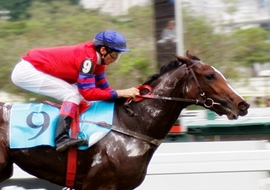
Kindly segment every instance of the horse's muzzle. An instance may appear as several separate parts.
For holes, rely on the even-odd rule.
[[[245,101],[240,102],[238,103],[239,113],[240,116],[243,116],[247,115],[249,107],[250,107],[250,104]]]

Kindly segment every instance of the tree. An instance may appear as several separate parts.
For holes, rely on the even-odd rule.
[[[269,55],[270,45],[268,40],[269,36],[268,32],[265,30],[261,28],[250,28],[248,29],[243,29],[235,31],[231,36],[232,41],[234,48],[235,55],[233,58],[233,60],[241,63],[246,66],[252,66],[254,62],[261,63],[269,62]]]
[[[27,10],[30,6],[32,2],[32,0],[0,0],[0,10],[2,9],[10,11],[9,15],[13,21],[15,20],[19,20],[21,18],[28,18],[29,16]]]
[[[30,17],[31,16],[28,11],[28,8],[31,7],[32,3],[37,1],[46,3],[52,5],[57,1],[60,2],[66,2],[73,5],[78,5],[80,0],[34,0],[36,1],[30,0],[0,0],[0,11],[1,9],[10,11],[9,16],[10,16],[12,21],[16,21],[26,19]],[[57,12],[58,7],[53,7],[54,8],[50,10],[56,12]]]
[[[216,67],[224,73],[226,77],[235,77],[234,72],[235,68],[231,68],[231,64],[229,64],[232,60],[234,54],[232,51],[232,45],[229,40],[230,38],[228,35],[215,33],[215,29],[207,17],[203,16],[196,16],[192,15],[193,12],[189,9],[185,9],[183,13],[184,21],[184,43],[185,49],[189,50],[195,54],[199,57],[206,63],[212,65]]]
[[[204,16],[194,16],[193,12],[188,8],[184,9],[184,34],[185,48],[190,50],[204,60],[209,64],[216,66],[227,78],[236,78],[241,77],[238,71],[238,67],[250,67],[253,63],[257,62],[262,63],[269,61],[269,53],[270,49],[269,45],[269,36],[267,31],[261,28],[253,28],[236,30],[229,33],[216,33],[214,25],[211,23],[219,24],[214,22],[213,22],[208,18]],[[234,2],[234,0],[230,0],[227,2]]]
[[[35,97],[39,100],[45,99],[21,89],[12,84],[10,78],[10,74],[15,64],[20,60],[20,56],[24,55],[29,49],[37,47],[49,47],[65,45],[71,45],[94,39],[94,35],[98,32],[105,29],[111,29],[119,31],[126,37],[128,46],[132,51],[123,55],[118,63],[110,65],[107,69],[107,73],[108,80],[113,88],[123,88],[132,86],[136,86],[144,81],[148,76],[156,71],[155,54],[153,44],[153,28],[150,27],[153,21],[153,12],[151,6],[143,7],[135,7],[130,10],[130,14],[124,17],[130,18],[123,22],[119,16],[109,16],[105,14],[100,14],[96,11],[82,9],[78,6],[71,5],[68,1],[53,1],[49,3],[41,0],[37,0],[32,3],[28,10],[29,18],[11,22],[9,21],[0,20],[0,65],[1,69],[0,76],[0,83],[1,89],[18,94],[22,93],[28,97]],[[144,31],[143,36],[140,32]]]

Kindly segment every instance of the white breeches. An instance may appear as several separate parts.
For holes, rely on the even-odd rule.
[[[74,103],[78,105],[81,101],[83,98],[79,92],[77,86],[75,85],[70,84],[65,81],[47,74],[39,71],[30,63],[28,61],[22,60],[15,67],[12,73],[11,78],[13,82],[13,83],[22,88],[36,93],[39,94],[51,97],[61,101],[69,101]]]

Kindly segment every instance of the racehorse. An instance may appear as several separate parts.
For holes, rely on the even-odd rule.
[[[232,120],[247,114],[249,105],[243,98],[232,89],[222,74],[215,68],[202,62],[199,58],[186,51],[186,56],[176,56],[177,59],[171,61],[166,65],[161,68],[159,73],[152,76],[140,87],[141,95],[133,99],[128,100],[122,99],[116,99],[115,104],[112,128],[116,128],[87,150],[77,150],[77,169],[75,181],[73,188],[77,190],[129,190],[138,187],[143,181],[147,171],[147,167],[155,151],[168,133],[182,110],[188,106],[194,104],[204,107],[213,111],[219,115],[226,115],[228,119]],[[40,146],[32,148],[14,149],[9,149],[9,114],[12,104],[0,103],[0,182],[12,177],[13,167],[14,162],[23,170],[39,178],[47,180],[58,185],[65,186],[65,181],[68,151],[62,152],[57,152],[54,147],[48,146]]]

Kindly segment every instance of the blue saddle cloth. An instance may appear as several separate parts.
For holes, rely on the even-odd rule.
[[[14,103],[11,110],[10,123],[10,133],[9,131],[10,139],[10,148],[28,148],[43,145],[55,146],[54,137],[55,137],[56,125],[59,113],[59,109],[53,106],[47,104],[39,103]],[[82,135],[84,139],[87,138],[89,143],[88,146],[80,146],[79,149],[86,149],[94,144],[108,134],[111,129],[101,127],[92,123],[93,122],[105,122],[108,124],[112,124],[113,120],[114,103],[105,101],[98,101],[92,103],[91,107],[82,114],[79,119],[80,120],[79,124],[80,128],[79,139]]]

